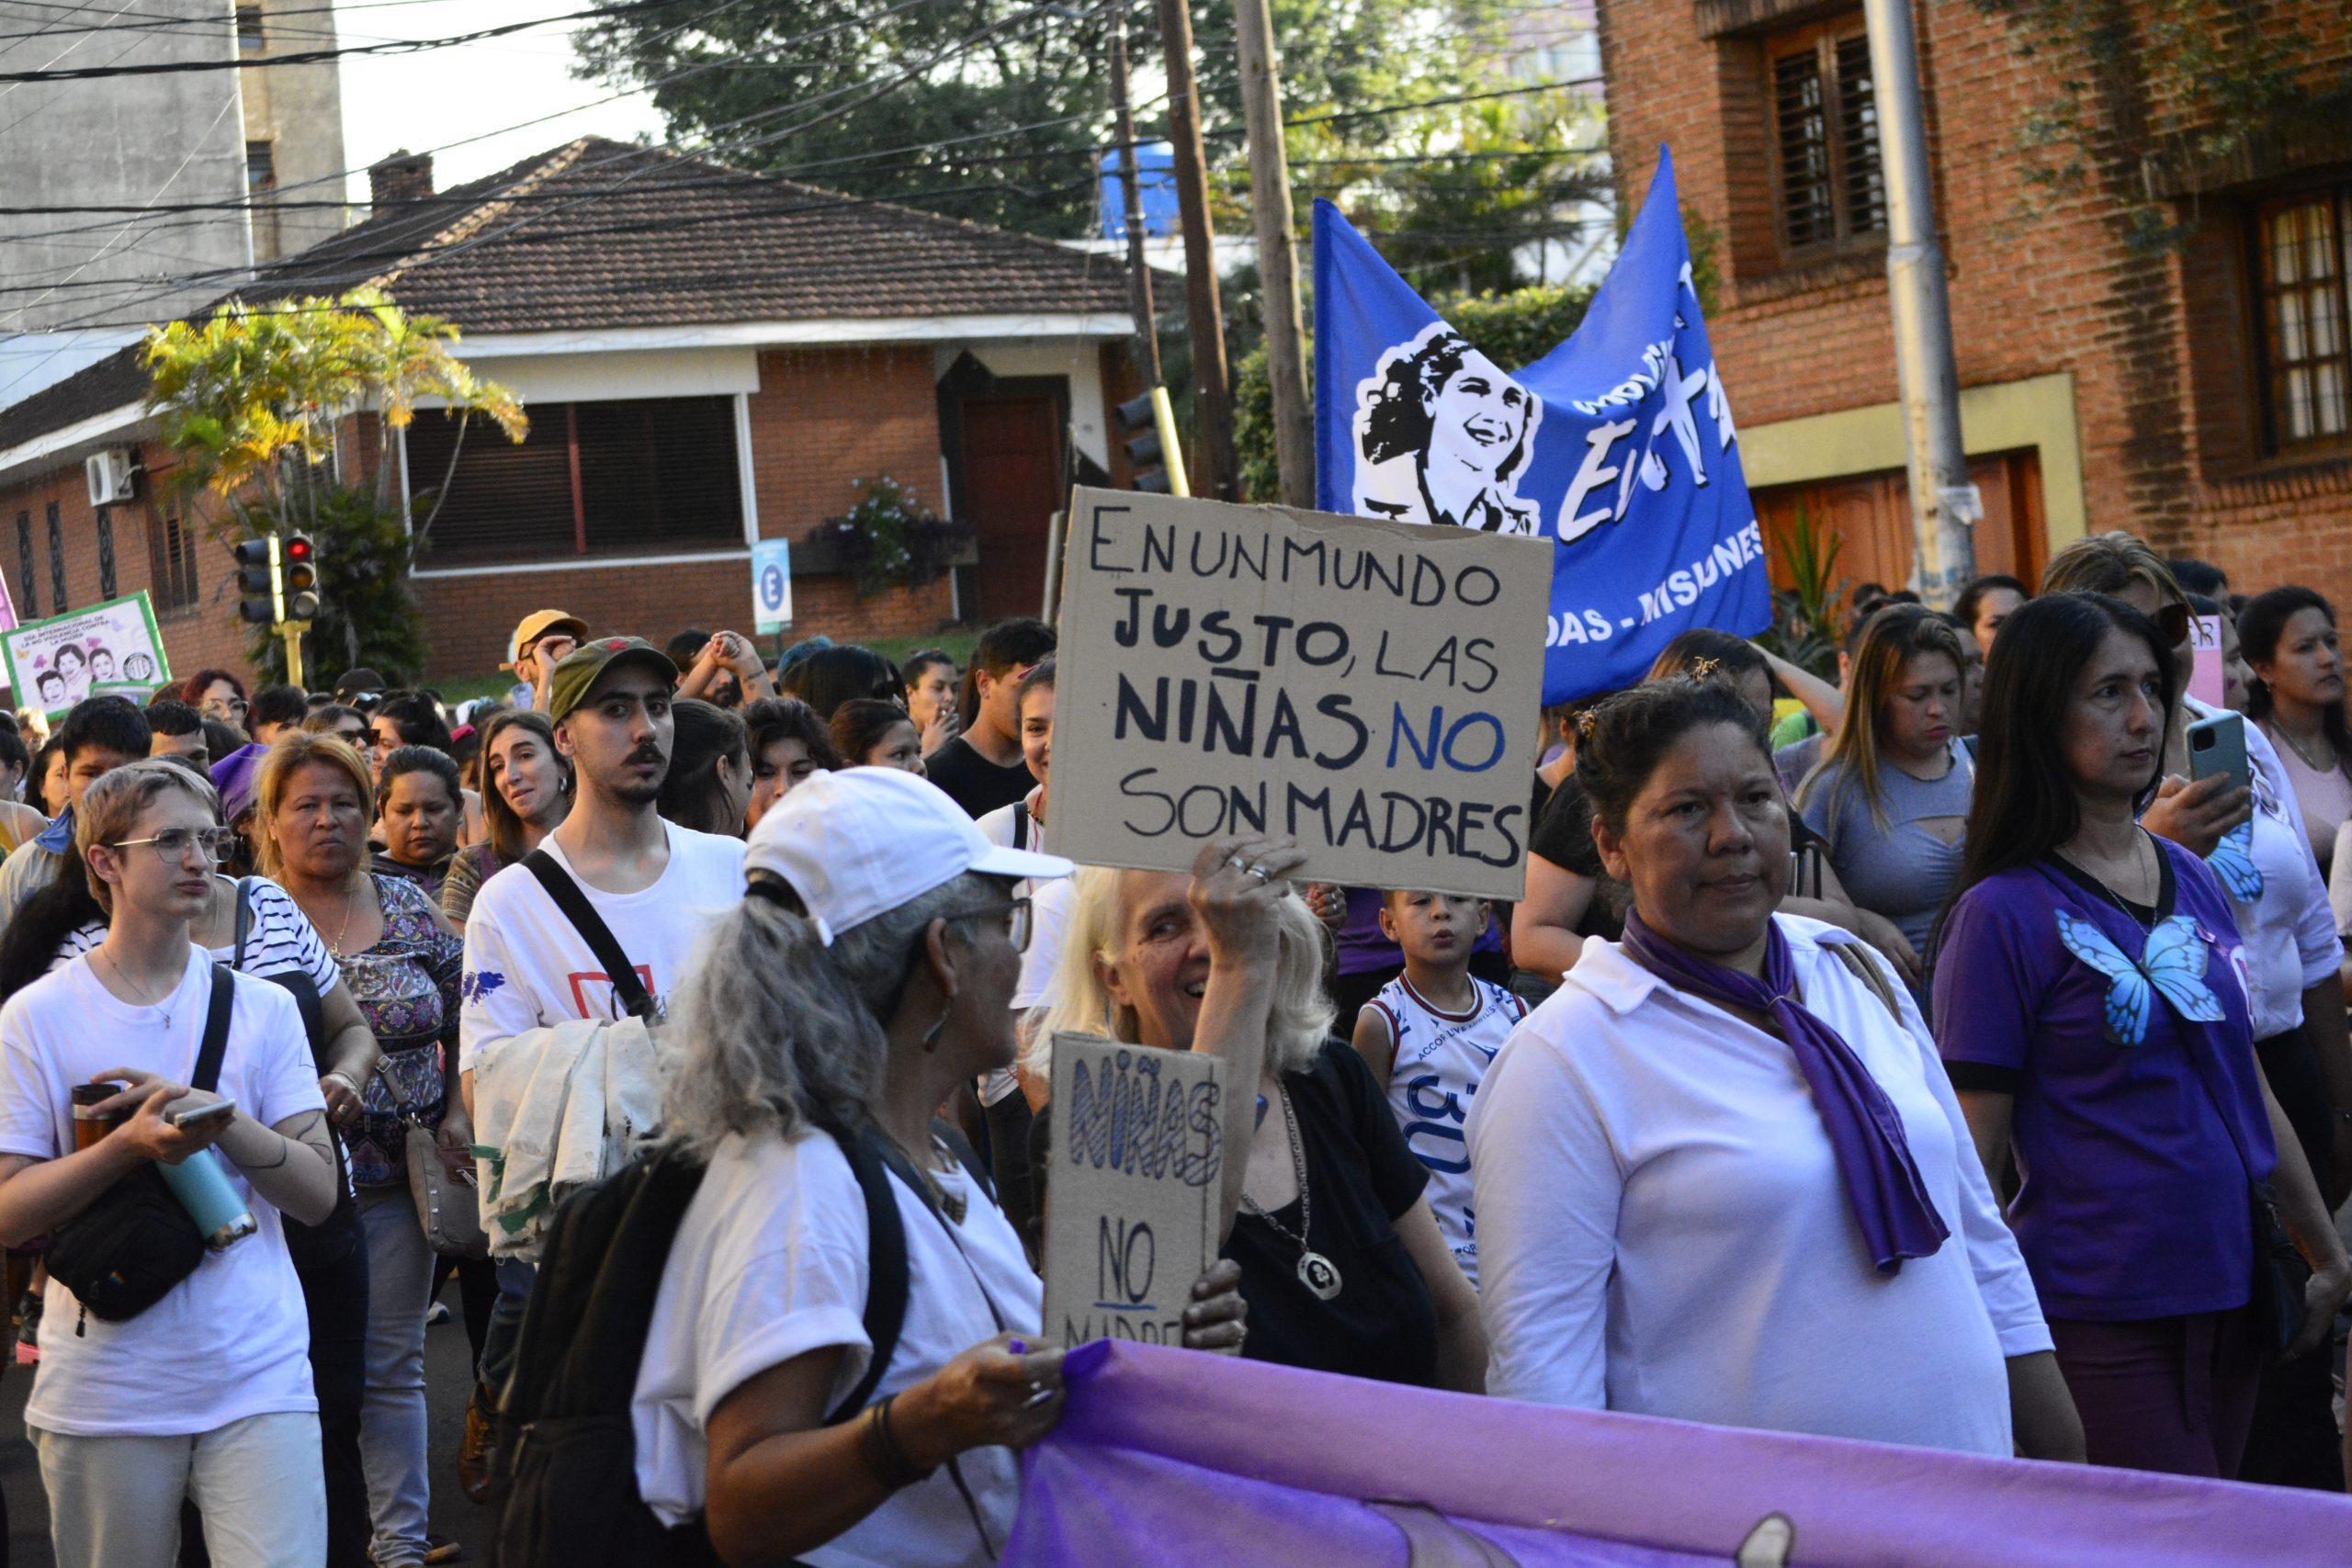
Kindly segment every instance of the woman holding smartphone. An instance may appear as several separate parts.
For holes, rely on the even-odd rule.
[[[254,1233],[214,1253],[144,1313],[113,1323],[86,1314],[62,1283],[52,1278],[42,1318],[40,1364],[26,1410],[49,1499],[54,1561],[62,1568],[168,1568],[177,1558],[183,1497],[200,1507],[209,1555],[219,1563],[308,1564],[325,1556],[324,1493],[303,1298],[285,1241],[280,1215],[318,1224],[335,1206],[335,1168],[322,1096],[296,1002],[282,987],[232,974],[232,1010],[215,1090],[187,1088],[202,1042],[215,964],[190,938],[191,922],[206,911],[225,836],[208,784],[175,761],[149,758],[93,782],[77,808],[76,844],[109,926],[103,943],[13,996],[0,1011],[0,1242],[14,1246],[67,1224],[145,1160],[178,1164],[204,1147],[218,1147],[232,1188],[256,1222]],[[73,1090],[99,1081],[128,1086],[79,1117],[119,1124],[78,1148]],[[227,1100],[234,1109],[183,1129],[166,1116]]]
[[[2145,829],[2139,814],[2163,773],[2165,729],[2176,701],[2171,637],[2135,608],[2105,594],[2060,592],[2024,605],[2002,627],[1990,662],[1967,859],[1938,950],[1934,1021],[1939,1045],[1987,1171],[2015,1164],[2020,1183],[2007,1209],[2084,1426],[2090,1462],[2229,1479],[2239,1475],[2270,1327],[2256,1314],[2256,1285],[2269,1283],[2256,1222],[2262,1183],[2275,1188],[2277,1210],[2312,1269],[2296,1353],[2320,1343],[2352,1280],[2344,1247],[2254,1054],[2253,998],[2235,914],[2212,869],[2189,851]]]

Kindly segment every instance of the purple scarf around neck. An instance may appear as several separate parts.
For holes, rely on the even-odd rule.
[[[1851,1047],[1828,1023],[1796,1001],[1793,964],[1787,939],[1775,921],[1770,928],[1761,979],[1699,957],[1659,936],[1630,910],[1624,921],[1622,947],[1629,956],[1671,987],[1715,1003],[1769,1014],[1797,1060],[1830,1141],[1851,1208],[1879,1271],[1898,1272],[1904,1258],[1931,1257],[1951,1235],[1929,1198],[1910,1151],[1899,1114]]]

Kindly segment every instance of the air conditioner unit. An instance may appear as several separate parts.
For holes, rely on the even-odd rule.
[[[94,506],[107,505],[132,498],[135,474],[130,451],[118,448],[97,452],[85,459],[85,475],[90,502]]]

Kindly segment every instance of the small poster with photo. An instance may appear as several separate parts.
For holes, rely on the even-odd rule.
[[[141,592],[25,624],[0,633],[0,652],[17,706],[40,708],[54,719],[93,694],[150,692],[171,680],[171,669],[146,592]]]

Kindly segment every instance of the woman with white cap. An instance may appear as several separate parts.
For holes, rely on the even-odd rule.
[[[749,896],[710,931],[706,957],[674,998],[663,1124],[707,1167],[669,1254],[634,1394],[638,1483],[645,1501],[672,1527],[699,1518],[722,1560],[937,1565],[992,1562],[1010,1529],[1019,1489],[1013,1452],[1048,1431],[1062,1411],[1061,1352],[1038,1348],[1043,1287],[985,1185],[933,1130],[933,1110],[981,1073],[1009,1066],[1016,1055],[1011,1003],[1030,918],[1017,881],[1069,875],[1069,861],[996,845],[936,786],[898,769],[861,767],[812,776],[761,818],[748,847]],[[904,1233],[910,1292],[899,1337],[876,1381],[862,1315],[869,1284],[869,1226],[851,1149],[879,1155]],[[1245,1332],[1235,1269],[1222,1263],[1193,1286],[1185,1338],[1193,1348],[1238,1350]]]

